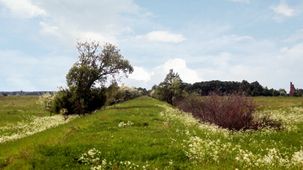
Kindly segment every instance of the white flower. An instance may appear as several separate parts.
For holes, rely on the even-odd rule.
[[[293,164],[296,164],[303,165],[303,150],[301,150],[296,152],[292,155],[292,159],[291,159]]]
[[[14,131],[15,132],[9,135],[0,135],[0,143],[4,143],[5,142],[22,138],[45,130],[59,125],[64,124],[77,117],[79,116],[71,116],[70,115],[68,119],[66,119],[61,115],[56,115],[52,116],[38,117],[33,116],[29,117],[29,122],[18,122],[16,126],[16,124],[8,125],[5,128],[5,129]]]
[[[126,122],[122,121],[123,122],[119,122],[118,127],[122,127],[131,126],[134,124],[133,122],[129,121]]]

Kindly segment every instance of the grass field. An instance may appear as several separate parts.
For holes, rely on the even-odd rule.
[[[258,114],[266,114],[283,122],[284,129],[279,131],[268,129],[255,131],[233,132],[210,125],[199,123],[189,115],[181,112],[160,101],[147,97],[143,97],[102,109],[91,115],[71,119],[66,121],[60,118],[49,119],[49,113],[43,112],[41,107],[37,103],[35,97],[0,97],[0,138],[6,135],[12,135],[23,128],[9,131],[9,127],[17,122],[28,124],[39,118],[48,118],[35,129],[52,122],[50,120],[62,122],[51,126],[45,126],[49,129],[23,138],[0,143],[0,169],[135,169],[268,169],[303,169],[303,99],[287,97],[258,97],[254,99],[259,106]]]
[[[28,117],[33,116],[46,116],[50,114],[42,110],[41,106],[37,103],[37,97],[31,96],[12,96],[6,97],[0,96],[0,114],[1,118],[0,121],[0,125],[11,123],[15,123],[17,121],[23,121],[28,119]]]

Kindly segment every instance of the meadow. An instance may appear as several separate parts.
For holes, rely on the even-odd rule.
[[[51,115],[43,110],[37,101],[38,97],[0,97],[0,169],[303,169],[303,98],[295,97],[255,97],[254,99],[258,106],[256,115],[268,115],[272,118],[282,122],[283,128],[279,130],[268,129],[241,131],[231,131],[217,127],[217,126],[199,122],[187,113],[182,112],[165,103],[149,97],[141,97],[126,102],[103,108],[90,115],[80,116],[74,116],[67,118],[60,115]]]

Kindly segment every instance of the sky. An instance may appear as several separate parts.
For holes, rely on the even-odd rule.
[[[202,0],[196,1],[170,0],[40,0],[0,0],[0,91],[22,90],[26,91],[45,90],[58,90],[59,87],[66,86],[65,76],[70,68],[77,60],[76,41],[98,41],[102,43],[108,42],[117,45],[122,55],[134,66],[134,72],[126,79],[122,79],[120,83],[130,86],[150,88],[154,85],[161,82],[171,68],[178,73],[183,81],[189,83],[212,80],[233,81],[257,81],[264,86],[277,89],[282,88],[288,90],[290,81],[294,82],[296,88],[303,88],[303,0]]]

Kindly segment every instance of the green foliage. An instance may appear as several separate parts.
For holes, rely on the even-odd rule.
[[[298,97],[303,96],[303,89],[295,89],[294,94],[294,96]]]
[[[285,89],[279,89],[280,96],[287,96],[287,93]]]
[[[174,101],[179,98],[182,97],[183,92],[181,88],[182,82],[182,81],[178,73],[174,73],[172,68],[169,72],[166,76],[163,82],[161,82],[158,86],[154,87],[152,93],[151,91],[151,96],[167,102],[171,104],[173,104]]]
[[[102,51],[100,44],[95,42],[79,42],[77,47],[79,54],[79,60],[73,66],[68,73],[66,77],[67,81],[68,88],[74,88],[80,93],[89,91],[96,83],[100,83],[102,86],[110,77],[114,79],[121,73],[127,74],[133,72],[133,68],[125,58],[120,54],[120,50],[115,46],[111,44],[104,44]]]
[[[100,108],[105,104],[106,98],[105,94],[105,90],[100,88],[93,88],[80,98],[77,93],[74,89],[61,89],[56,95],[53,104],[52,112],[66,114],[64,115],[75,114],[80,114],[89,113],[95,110]]]
[[[81,114],[88,113],[94,110],[99,108],[105,104],[105,100],[104,87],[108,79],[115,81],[117,77],[122,73],[126,75],[129,73],[133,72],[133,68],[125,58],[120,54],[120,50],[115,46],[111,44],[106,44],[101,48],[100,44],[95,42],[79,42],[77,45],[77,49],[79,53],[79,59],[72,67],[69,71],[66,77],[68,89],[63,89],[59,91],[55,102],[54,111],[58,113],[60,110],[64,109],[68,110],[66,114]],[[96,85],[101,86],[101,89],[96,87]]]
[[[110,105],[114,103],[115,103],[116,97],[117,93],[118,95],[119,88],[118,84],[115,82],[113,82],[106,90],[106,105]]]
[[[106,90],[106,94],[107,102],[106,100],[107,105],[110,105],[118,103],[139,97],[147,94],[147,92],[145,89],[141,88],[133,88],[125,86],[121,86],[119,87],[117,83],[112,83]]]
[[[257,81],[250,83],[248,81],[244,80],[242,82],[228,81],[222,81],[215,80],[211,81],[197,82],[193,84],[183,84],[185,91],[186,91],[191,94],[193,93],[198,94],[202,96],[206,96],[212,93],[216,93],[222,95],[228,95],[238,93],[242,93],[248,96],[284,96],[286,92],[284,89],[284,91],[272,89],[273,88],[269,89],[266,87],[264,87],[258,82]]]

